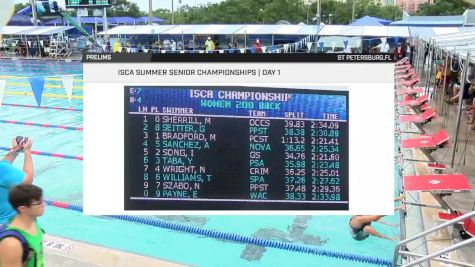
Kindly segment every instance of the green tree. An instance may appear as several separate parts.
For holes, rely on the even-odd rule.
[[[307,22],[307,9],[309,17],[309,23],[314,25],[314,21],[317,11],[317,3],[313,3],[308,9],[303,0],[227,0],[219,3],[203,5],[195,7],[191,7],[186,5],[179,7],[177,11],[173,14],[175,19],[175,24],[205,24],[210,23],[241,24],[273,24],[281,20],[285,20],[291,23]],[[352,16],[352,1],[345,3],[340,1],[330,0],[321,0],[321,21],[325,23],[329,22],[330,16],[332,19],[332,24],[347,24],[351,22]],[[396,6],[384,6],[371,0],[355,0],[356,4],[355,13],[357,14],[356,19],[367,15],[379,17],[391,20],[400,19],[402,16],[402,11]],[[170,10],[166,9],[160,9],[154,11],[153,15],[165,19],[170,23],[172,15]]]
[[[442,15],[461,15],[467,9],[471,9],[475,8],[474,4],[470,4],[461,0],[440,0],[431,5],[425,4],[421,5],[415,15],[423,15],[427,16],[429,15],[433,16]]]
[[[123,16],[138,17],[143,16],[146,14],[145,13],[141,11],[136,3],[132,3],[127,0],[112,0],[111,7],[112,8],[107,9],[107,15],[110,16]]]
[[[14,6],[14,13],[16,13],[20,10],[30,5],[27,3],[16,3]]]

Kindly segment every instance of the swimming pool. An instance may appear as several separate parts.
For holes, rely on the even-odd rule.
[[[305,266],[369,266],[366,264],[274,248],[256,246],[140,224],[106,217],[85,216],[75,211],[48,206],[44,215],[39,221],[49,234],[91,243],[185,264],[200,266],[286,266],[292,265]],[[269,240],[315,247],[328,250],[388,259],[392,258],[394,242],[375,238],[371,238],[364,242],[359,242],[352,239],[347,230],[349,216],[155,216],[154,218],[207,230],[212,230]],[[80,73],[81,66],[77,63],[72,63],[66,67],[63,63],[47,63],[49,68],[38,67],[38,61],[30,62],[20,61],[16,62],[0,61],[0,79],[7,79],[6,91],[3,101],[4,105],[0,109],[0,120],[12,120],[18,122],[29,122],[76,127],[82,127],[82,75],[75,76],[73,98],[69,103],[58,75]],[[82,160],[34,155],[35,183],[45,189],[45,199],[82,205]],[[82,156],[82,131],[40,127],[21,124],[0,123],[0,147],[7,147],[12,137],[18,135],[30,136],[34,141],[33,150],[75,156]],[[66,110],[29,107],[36,106],[34,96],[21,94],[30,90],[26,76],[56,76],[47,79],[42,104],[46,107],[73,108],[77,110]],[[374,224],[376,228],[385,234],[394,236],[398,234],[398,229],[382,225]],[[384,219],[393,223],[398,221],[398,216],[391,216]],[[21,167],[22,157],[14,165]],[[19,104],[28,106],[15,106],[11,104]],[[109,153],[101,150],[97,153]]]

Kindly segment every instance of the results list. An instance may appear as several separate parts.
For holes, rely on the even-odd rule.
[[[124,202],[126,210],[348,210],[348,91],[308,89],[231,87],[125,87],[125,160],[125,179]]]

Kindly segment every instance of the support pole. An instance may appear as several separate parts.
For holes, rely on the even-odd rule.
[[[108,24],[107,17],[106,8],[103,8],[103,31],[106,32],[108,31]]]
[[[467,52],[467,57],[465,61],[464,68],[461,77],[462,81],[461,82],[461,87],[459,93],[459,100],[458,105],[457,120],[456,125],[455,138],[453,147],[453,151],[451,159],[451,166],[453,169],[454,165],[455,154],[456,152],[458,139],[458,135],[459,131],[462,112],[463,96],[463,92],[466,82],[467,74],[470,58],[470,51]]]
[[[428,61],[427,72],[425,72],[425,93],[427,96],[429,92],[430,80],[432,69],[434,53],[434,49],[433,45],[430,44],[433,42],[429,41],[429,50],[428,57],[429,57]]]
[[[151,25],[153,24],[152,19],[153,15],[152,17],[153,10],[152,5],[152,0],[149,0],[149,9],[148,24]]]
[[[38,26],[37,21],[37,15],[36,0],[29,0],[32,10],[32,12],[33,22],[34,26]]]
[[[171,13],[172,17],[172,26],[175,22],[174,21],[174,0],[171,1],[172,5],[171,8],[171,12],[172,14]]]

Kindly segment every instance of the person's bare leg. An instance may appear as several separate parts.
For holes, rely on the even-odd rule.
[[[455,103],[458,102],[459,95],[458,97],[458,95],[460,91],[460,87],[458,86],[454,86],[453,89],[453,95],[451,99],[450,100],[451,103]]]

